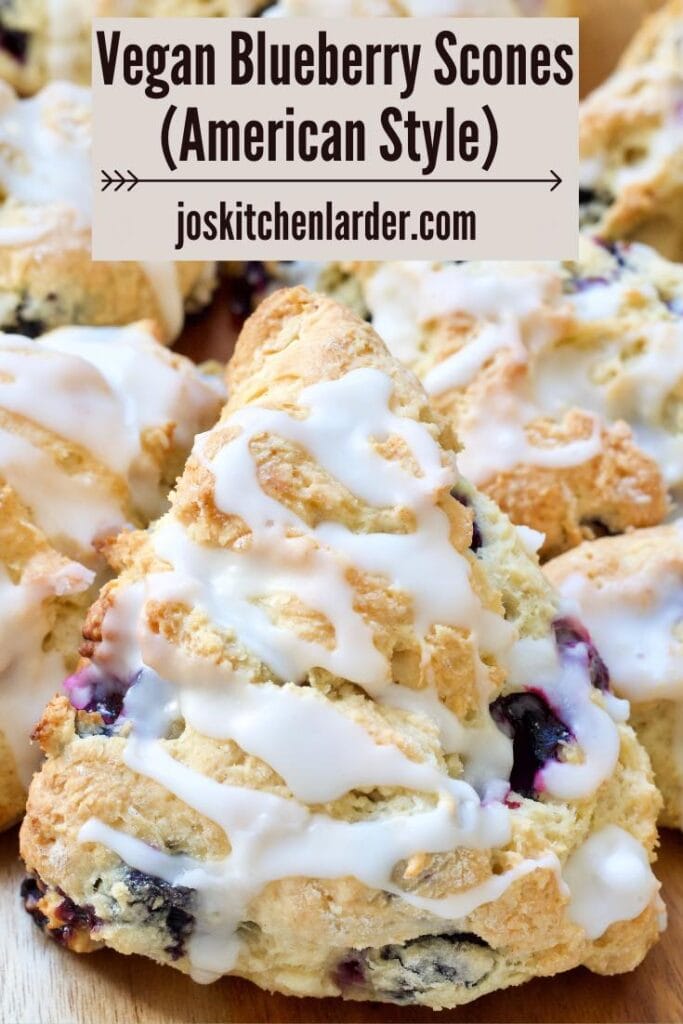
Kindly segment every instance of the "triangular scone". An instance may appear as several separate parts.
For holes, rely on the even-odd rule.
[[[91,255],[91,90],[64,82],[53,82],[31,99],[18,99],[8,85],[0,83],[0,328],[32,336],[54,327],[69,324],[107,325],[126,324],[147,316],[157,321],[163,340],[170,343],[181,331],[185,313],[207,305],[215,283],[215,264],[206,262],[181,262],[93,261]]]
[[[203,982],[233,972],[281,992],[452,1006],[488,991],[583,964],[603,973],[633,969],[656,939],[661,918],[658,884],[650,871],[658,800],[646,757],[623,720],[625,707],[603,689],[598,653],[556,617],[552,592],[507,519],[457,475],[451,429],[432,411],[416,378],[391,357],[371,327],[329,299],[296,288],[278,292],[262,305],[243,330],[229,374],[230,398],[219,425],[197,440],[168,514],[146,533],[123,535],[117,547],[122,575],[105,588],[87,620],[86,664],[47,710],[38,731],[48,760],[32,783],[21,846],[31,877],[23,887],[27,908],[61,941],[82,950],[105,944],[174,965]]]
[[[683,259],[683,125],[680,113],[683,100],[683,0],[669,0],[662,11],[652,16],[636,36],[616,70],[609,79],[583,102],[580,117],[580,197],[583,225],[603,238],[638,240],[652,245],[670,259]]]
[[[127,526],[143,526],[166,509],[168,493],[191,448],[194,435],[214,423],[220,411],[222,388],[186,359],[162,347],[144,322],[124,328],[59,328],[35,340],[0,333],[0,829],[20,817],[30,776],[37,763],[37,747],[32,754],[28,738],[46,702],[73,668],[84,613],[98,591],[92,581],[107,569],[101,546]]]
[[[567,611],[580,616],[602,652],[615,693],[631,702],[631,722],[652,760],[656,781],[664,799],[660,824],[683,829],[683,519],[674,523],[582,545],[545,565],[547,576],[558,589]]]

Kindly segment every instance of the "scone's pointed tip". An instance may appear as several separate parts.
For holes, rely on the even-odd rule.
[[[321,363],[329,357],[329,346],[336,344],[348,348],[348,357],[345,361],[341,356],[332,362],[351,362],[361,338],[365,349],[385,349],[370,324],[361,319],[348,307],[328,296],[299,285],[276,290],[261,302],[243,326],[225,374],[231,395],[248,379],[253,382],[266,359],[285,350],[302,339],[303,334],[309,335],[310,343],[305,346],[310,350],[323,342],[327,351],[316,359],[311,355],[309,370],[311,379],[324,375],[325,366]],[[297,365],[297,372],[306,377],[304,367]]]

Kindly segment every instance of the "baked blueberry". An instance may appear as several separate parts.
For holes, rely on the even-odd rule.
[[[194,890],[180,886],[175,887],[158,877],[150,875],[135,869],[128,869],[125,878],[126,885],[133,898],[132,903],[143,904],[151,920],[162,924],[172,941],[164,949],[175,961],[184,955],[186,942],[193,930],[195,918],[190,911],[194,898]]]
[[[230,309],[237,318],[244,319],[252,312],[255,306],[264,296],[271,277],[264,263],[260,261],[247,261],[240,276],[231,281],[230,294]]]
[[[562,746],[572,740],[572,733],[556,715],[542,694],[536,692],[526,691],[500,696],[490,707],[492,717],[498,726],[513,742],[513,764],[510,780],[511,790],[523,796],[535,799],[540,790],[536,782],[537,774],[549,760],[557,758]]]
[[[0,25],[0,49],[4,51],[14,59],[20,63],[25,63],[28,50],[29,40],[29,34],[21,30],[9,28]]]
[[[351,952],[339,962],[334,973],[334,980],[342,991],[359,988],[396,1002],[409,1004],[419,1001],[419,996],[439,986],[446,985],[471,989],[482,983],[494,967],[495,954],[486,943],[477,936],[466,933],[455,933],[415,938],[402,944],[391,944],[375,949],[371,948]]]
[[[590,679],[592,685],[603,692],[609,689],[610,679],[608,669],[592,641],[588,630],[577,620],[568,616],[554,620],[553,627],[556,642],[561,654],[569,650],[574,651],[580,644],[585,647]]]
[[[476,519],[473,514],[472,527],[472,536],[470,544],[470,548],[475,554],[482,547],[483,543],[482,535]],[[457,492],[454,488],[450,493],[459,503],[468,508],[472,507],[469,498]]]

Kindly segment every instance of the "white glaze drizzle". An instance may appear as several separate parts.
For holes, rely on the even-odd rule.
[[[584,347],[568,346],[550,351],[536,364],[534,378],[535,393],[542,407],[551,415],[557,415],[570,404],[578,405],[610,421],[622,419],[629,423],[638,444],[658,462],[668,485],[675,490],[683,486],[683,435],[668,426],[665,408],[668,397],[674,392],[683,377],[683,321],[654,320],[636,328],[626,323],[620,336],[610,346]],[[619,359],[619,351],[633,349],[627,358]]]
[[[554,643],[548,638],[540,639],[522,638],[512,647],[507,665],[509,681],[521,687],[529,686],[532,679],[534,689],[540,689],[561,721],[569,726],[583,756],[582,762],[550,760],[540,772],[540,781],[549,794],[563,800],[580,799],[595,790],[599,784],[611,775],[617,763],[620,743],[619,735],[609,711],[610,705],[602,706],[603,700],[591,686],[587,670],[586,650],[581,646],[565,651],[561,658]]]
[[[125,702],[134,730],[124,755],[129,768],[155,781],[222,828],[230,840],[231,855],[214,865],[161,854],[98,821],[91,821],[81,830],[81,840],[104,843],[130,863],[199,892],[200,912],[189,952],[194,976],[205,981],[235,967],[241,947],[237,928],[255,897],[269,881],[287,877],[356,878],[372,888],[390,891],[429,913],[457,921],[502,892],[515,878],[544,866],[558,873],[555,856],[526,861],[470,890],[437,901],[402,891],[391,879],[394,865],[415,853],[504,846],[510,835],[510,812],[500,803],[511,761],[510,743],[493,726],[486,706],[493,694],[483,661],[476,671],[482,702],[481,725],[466,730],[431,690],[415,692],[391,682],[390,667],[374,646],[370,628],[355,609],[347,572],[352,565],[380,574],[412,599],[414,632],[423,640],[434,623],[462,625],[473,633],[479,649],[510,665],[512,683],[539,685],[558,706],[585,751],[583,765],[561,765],[544,780],[548,793],[560,789],[584,796],[594,790],[612,769],[616,732],[608,714],[592,701],[585,663],[559,664],[552,641],[524,647],[505,620],[483,609],[471,588],[468,560],[450,545],[447,517],[436,502],[456,481],[455,471],[425,426],[391,411],[392,381],[374,369],[361,369],[301,391],[302,418],[264,407],[243,407],[226,422],[242,431],[207,458],[205,438],[198,439],[194,454],[215,476],[214,499],[219,510],[241,517],[252,532],[235,550],[202,547],[169,517],[151,535],[154,548],[172,569],[150,575],[119,596],[104,618],[96,663],[108,671],[146,667]],[[398,506],[412,512],[415,529],[409,534],[354,534],[333,522],[308,525],[261,490],[250,442],[269,433],[300,445],[325,469],[371,506]],[[317,692],[292,685],[320,666],[359,685],[382,704],[429,720],[428,732],[464,759],[465,779],[450,779],[441,758],[415,761],[377,741],[362,714],[363,696],[343,710]],[[286,683],[250,683],[244,669],[211,666],[178,650],[146,625],[145,601],[182,603],[205,612]],[[157,738],[177,716],[203,734],[234,741],[278,771],[293,797],[219,783],[174,759]],[[415,802],[413,812],[348,822],[308,808],[354,789],[377,786],[432,794]],[[292,594],[327,618],[335,630],[332,650],[277,625],[253,602],[277,593]],[[420,470],[381,458],[370,442],[402,437]],[[432,595],[424,580],[442,582]],[[472,784],[491,801],[483,805]]]
[[[680,72],[680,57],[672,67],[654,60],[621,69],[591,95],[584,105],[584,116],[589,117],[594,110],[599,122],[605,119],[605,112],[610,110],[610,117],[621,109],[627,111],[626,126],[618,145],[598,137],[602,148],[590,152],[587,145],[580,163],[579,176],[581,186],[599,190],[606,185],[614,196],[619,196],[636,186],[645,186],[653,182],[655,189],[683,148],[683,124],[680,117],[680,109],[683,102],[683,83]]]
[[[65,673],[64,658],[56,651],[43,651],[43,644],[52,626],[46,604],[52,597],[64,597],[82,592],[91,584],[94,575],[76,563],[64,563],[60,568],[47,574],[33,575],[14,583],[4,567],[0,563],[0,730],[10,747],[20,780],[26,788],[39,761],[38,750],[29,743],[29,736],[46,703],[58,690]]]
[[[215,503],[224,512],[240,516],[254,532],[247,550],[201,552],[172,526],[163,525],[153,538],[157,552],[176,565],[175,544],[186,566],[203,564],[202,583],[219,599],[211,602],[216,621],[225,626],[236,616],[243,642],[285,679],[301,680],[312,667],[321,666],[374,692],[390,682],[389,664],[375,647],[370,629],[353,607],[354,592],[345,576],[352,565],[387,578],[391,585],[411,596],[415,631],[422,640],[434,623],[462,626],[474,632],[480,652],[493,654],[510,641],[511,628],[502,618],[482,608],[469,583],[469,563],[450,543],[448,518],[435,501],[456,483],[455,465],[445,464],[438,445],[425,426],[390,412],[388,405],[392,387],[390,379],[372,368],[355,370],[339,380],[314,385],[302,391],[301,406],[309,412],[304,420],[276,410],[248,407],[237,412],[230,420],[243,431],[206,464],[216,476]],[[252,437],[269,432],[304,446],[321,465],[357,496],[372,505],[394,504],[413,512],[416,529],[407,533],[355,534],[340,524],[324,521],[311,528],[261,490],[249,445]],[[252,602],[256,597],[283,591],[296,594],[309,606],[323,612],[338,632],[334,650],[282,633]],[[371,439],[381,440],[391,436],[403,438],[421,468],[419,477],[396,461],[387,461],[372,447]],[[194,450],[202,459],[202,439]]]
[[[541,415],[539,407],[511,387],[497,391],[492,405],[476,407],[463,423],[459,433],[464,449],[460,456],[460,464],[464,473],[477,485],[483,485],[497,474],[512,470],[516,466],[522,464],[548,469],[564,469],[583,465],[602,452],[602,424],[598,416],[591,416],[591,428],[588,436],[561,444],[542,446],[531,443],[526,427]]]
[[[140,327],[122,328],[61,328],[33,342],[14,335],[0,336],[0,407],[29,424],[36,424],[57,438],[85,447],[95,459],[127,484],[135,506],[149,516],[162,512],[165,500],[159,486],[159,466],[142,445],[145,430],[172,426],[176,445],[189,448],[192,435],[218,411],[219,397],[189,364],[173,365],[157,342]],[[47,535],[70,551],[75,545],[83,555],[98,536],[124,526],[127,517],[118,500],[93,473],[69,473],[37,443],[15,432],[11,424],[0,428],[0,473],[29,507],[35,521]]]
[[[468,387],[487,364],[501,352],[508,362],[524,368],[530,352],[551,345],[559,336],[561,322],[571,308],[562,292],[561,275],[550,266],[530,263],[521,270],[513,265],[484,263],[467,265],[431,264],[415,262],[383,264],[365,283],[365,296],[375,327],[396,356],[420,372],[426,391],[435,397]],[[521,372],[513,382],[507,380],[480,409],[475,403],[458,421],[458,436],[464,447],[460,460],[461,469],[472,482],[481,484],[521,463],[547,468],[564,468],[583,464],[602,451],[601,424],[596,414],[590,435],[585,439],[544,447],[531,443],[526,426],[544,414],[544,408],[527,373]],[[427,332],[431,325],[455,315],[470,318],[473,328],[464,334],[461,347],[434,366],[424,362]]]
[[[427,394],[438,395],[453,388],[462,388],[470,384],[486,362],[502,349],[514,354],[515,359],[522,363],[526,362],[526,354],[521,341],[517,324],[511,320],[504,319],[500,324],[486,324],[474,339],[465,345],[455,353],[436,365],[425,374],[423,383]]]
[[[558,586],[570,612],[575,611],[586,625],[609,670],[613,687],[618,694],[634,702],[664,699],[683,700],[683,574],[672,569],[663,571],[654,564],[632,574],[594,581],[577,572],[569,575]]]
[[[91,90],[65,82],[54,82],[30,99],[17,99],[7,85],[0,87],[0,182],[7,195],[28,207],[62,206],[72,210],[81,226],[89,227],[91,215],[90,160],[91,126]]]
[[[569,915],[585,932],[589,939],[598,939],[613,923],[636,919],[652,902],[661,886],[650,869],[646,849],[629,833],[616,825],[607,825],[590,836],[579,849],[572,854],[563,870],[563,878],[570,891]]]

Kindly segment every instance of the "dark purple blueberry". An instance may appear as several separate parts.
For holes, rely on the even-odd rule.
[[[333,973],[333,979],[340,990],[344,991],[354,987],[362,986],[365,982],[366,975],[364,962],[362,953],[358,953],[352,952],[339,961]]]
[[[607,240],[596,236],[595,240],[597,244],[611,255],[619,267],[624,268],[628,268],[628,264],[627,255],[630,247],[628,243]]]
[[[577,277],[572,280],[573,289],[574,293],[580,293],[596,287],[601,287],[610,284],[610,279],[604,276],[593,276],[591,277]]]
[[[194,928],[195,918],[189,909],[193,906],[195,893],[192,889],[180,886],[174,886],[160,878],[134,869],[128,869],[125,878],[126,886],[133,897],[132,904],[138,903],[143,905],[150,918],[165,928],[172,941],[165,950],[175,961],[184,955],[186,943]]]
[[[475,553],[479,551],[483,545],[483,540],[481,532],[475,517],[473,515],[472,528],[472,536],[469,549]],[[471,500],[466,496],[459,493],[456,488],[450,492],[452,497],[456,499],[463,507],[471,508]]]
[[[579,187],[579,203],[583,206],[588,205],[596,201],[598,197],[596,192],[592,189],[583,187]]]
[[[555,714],[543,695],[532,690],[499,697],[490,707],[491,715],[498,726],[513,742],[513,766],[509,781],[512,791],[526,797],[535,798],[541,789],[537,784],[537,775],[548,761],[557,758],[563,744],[567,743],[573,738],[570,730]]]
[[[29,338],[35,338],[41,336],[46,330],[45,322],[36,318],[26,318],[17,313],[11,325],[12,330],[16,333]]]
[[[125,695],[131,685],[135,682],[137,675],[126,682],[114,676],[106,674],[92,665],[65,679],[63,686],[73,707],[80,710],[99,714],[105,726],[111,726],[117,721],[122,711]]]
[[[592,641],[589,632],[579,621],[571,617],[567,616],[554,620],[553,627],[556,643],[561,654],[568,651],[578,653],[577,648],[584,646],[590,682],[595,688],[604,692],[609,690],[610,678],[608,669]]]
[[[86,931],[89,935],[100,923],[92,905],[78,905],[67,896],[59,891],[63,898],[56,908],[54,913],[57,920],[64,923],[60,926],[50,928],[50,937],[61,944],[68,947],[76,933]]]
[[[473,989],[488,977],[495,965],[495,952],[478,936],[465,933],[421,936],[401,944],[391,944],[377,948],[367,948],[360,951],[352,950],[339,962],[333,974],[333,979],[341,990],[360,989],[364,993],[376,995],[395,1002],[407,1004],[417,1002],[419,996],[445,984],[466,989]]]
[[[28,50],[29,38],[29,34],[24,31],[0,26],[0,48],[8,54],[15,60],[20,63],[25,63]]]
[[[615,534],[611,527],[602,520],[598,518],[583,518],[580,522],[581,527],[589,531],[592,539],[608,536],[614,536]]]
[[[20,894],[25,910],[32,918],[34,922],[43,932],[48,922],[48,918],[43,914],[38,905],[44,894],[45,889],[41,887],[41,883],[35,877],[27,877],[22,881],[20,889]]]
[[[676,296],[666,300],[666,305],[670,312],[677,316],[683,316],[683,296]]]
[[[248,261],[245,265],[241,275],[230,280],[230,307],[233,314],[240,319],[246,318],[253,310],[259,298],[263,296],[271,279],[263,262],[257,261]]]
[[[89,904],[78,905],[60,890],[55,890],[61,899],[54,910],[55,921],[62,924],[52,923],[40,909],[38,905],[47,890],[41,880],[34,877],[27,877],[21,884],[20,893],[25,909],[48,938],[68,948],[75,934],[82,932],[91,933],[101,923],[96,915],[93,907]]]

